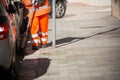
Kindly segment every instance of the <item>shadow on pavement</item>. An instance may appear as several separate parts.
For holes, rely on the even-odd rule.
[[[59,47],[73,43],[81,40],[85,38],[75,37],[67,37],[65,38],[64,38],[56,40],[56,44],[58,48]],[[52,46],[52,42],[51,42],[47,44],[47,47]]]
[[[72,43],[77,42],[81,40],[82,40],[95,36],[99,35],[113,31],[120,29],[120,27],[118,27],[110,30],[97,33],[86,37],[68,37],[56,40],[56,47],[59,47],[67,45]],[[47,47],[52,46],[52,42],[51,42],[47,44]]]
[[[21,68],[20,68],[18,80],[33,80],[43,75],[47,72],[48,66],[49,68],[50,62],[51,60],[47,58],[39,58],[35,59],[25,59],[21,64]]]

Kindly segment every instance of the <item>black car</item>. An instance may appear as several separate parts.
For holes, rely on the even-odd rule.
[[[56,14],[56,18],[61,18],[65,15],[67,6],[67,0],[55,0],[56,4],[55,5]],[[52,0],[49,0],[49,2],[51,6],[52,9]],[[50,16],[52,16],[52,10],[50,13]]]

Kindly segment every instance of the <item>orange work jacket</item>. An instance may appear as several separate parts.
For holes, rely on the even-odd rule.
[[[26,16],[30,17],[30,10],[32,10],[34,11],[35,9],[34,16],[40,16],[46,14],[50,12],[51,8],[49,4],[48,0],[45,0],[44,4],[36,6],[33,7],[32,0],[23,0],[23,2],[25,6],[29,11],[28,15]],[[33,8],[34,9],[32,9],[32,8]]]

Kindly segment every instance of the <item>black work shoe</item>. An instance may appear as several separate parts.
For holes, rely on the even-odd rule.
[[[32,46],[32,50],[38,50],[39,48],[35,46]]]
[[[41,44],[39,42],[38,47],[41,48]]]

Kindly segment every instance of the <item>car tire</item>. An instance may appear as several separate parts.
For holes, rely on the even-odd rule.
[[[55,7],[56,5],[55,11],[56,9],[56,18],[62,18],[65,14],[66,10],[66,6],[65,2],[61,1],[62,0],[57,0],[56,4]],[[52,10],[51,10],[49,14],[50,17],[52,17]],[[49,2],[52,9],[52,2],[53,1],[48,0],[51,2]]]
[[[56,5],[56,18],[62,18],[65,14],[66,10],[66,6],[64,2],[60,0],[57,1],[55,7]]]

